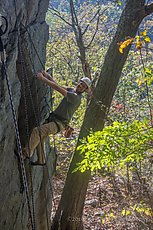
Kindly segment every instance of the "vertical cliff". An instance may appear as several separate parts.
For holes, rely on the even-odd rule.
[[[36,72],[42,69],[42,64],[45,64],[46,49],[46,45],[48,38],[48,27],[45,21],[45,16],[48,6],[48,0],[1,0],[0,5],[0,14],[6,17],[8,21],[8,29],[5,35],[1,36],[5,46],[7,58],[6,59],[6,69],[10,84],[12,93],[12,98],[17,117],[22,146],[26,143],[28,137],[27,126],[30,131],[39,121],[43,121],[48,112],[47,103],[50,104],[49,89],[42,84],[42,83],[35,79],[35,72]],[[20,174],[18,168],[18,161],[14,151],[16,147],[15,132],[14,125],[6,80],[6,78],[0,73],[0,131],[0,229],[7,230],[21,230],[32,229],[30,221],[26,195],[25,190],[21,193],[20,189],[21,187]],[[33,219],[35,223],[36,228],[32,228],[34,229],[48,230],[46,204],[50,204],[51,194],[50,180],[48,180],[48,173],[51,174],[51,170],[53,167],[52,163],[48,163],[48,167],[31,167],[26,159],[25,164],[29,194],[29,201]],[[53,158],[49,155],[50,160],[47,162],[53,162]],[[38,55],[41,59],[41,64]]]

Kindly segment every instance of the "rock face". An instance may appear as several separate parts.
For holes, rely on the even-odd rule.
[[[8,29],[5,35],[2,36],[3,44],[5,45],[7,57],[6,62],[6,70],[10,85],[12,95],[12,99],[17,117],[21,143],[24,145],[27,141],[29,133],[33,127],[44,120],[48,112],[47,103],[50,104],[49,89],[36,79],[35,78],[35,73],[42,69],[45,62],[46,51],[46,45],[48,38],[48,27],[45,21],[45,16],[48,6],[48,0],[0,0],[0,13],[8,19]],[[27,200],[26,191],[20,191],[21,187],[21,183],[17,157],[14,153],[16,146],[16,142],[15,131],[10,100],[6,80],[0,72],[0,160],[0,229],[7,230],[16,230],[39,229],[43,230],[48,229],[49,219],[48,215],[49,213],[49,207],[45,205],[50,203],[51,195],[51,184],[49,178],[52,173],[53,168],[53,164],[51,164],[46,167],[37,166],[32,168],[26,160],[24,163],[27,179],[27,186],[29,195]],[[52,158],[47,162],[53,162],[53,158],[50,154],[49,158]],[[31,211],[32,221],[30,221],[30,213]]]

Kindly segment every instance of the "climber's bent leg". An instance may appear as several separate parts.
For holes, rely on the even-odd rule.
[[[58,130],[59,127],[60,129],[60,131],[64,129],[64,125],[60,122],[56,122],[58,123],[58,128],[57,125],[55,122],[49,122],[49,123],[42,125],[39,127],[34,128],[31,134],[29,142],[29,146],[27,147],[26,148],[26,155],[30,157],[32,157],[34,150],[38,145],[40,145],[37,150],[38,161],[40,158],[43,162],[45,157],[44,150],[44,142],[47,137],[51,134],[56,134]],[[29,154],[27,153],[29,152]],[[29,151],[28,150],[29,148]]]
[[[42,139],[41,141],[36,148],[37,157],[37,161],[38,163],[43,165],[44,163],[45,165],[46,160],[46,156],[44,146],[45,139]]]
[[[40,165],[44,165],[46,161],[46,156],[44,148],[44,144],[46,137],[50,135],[51,134],[55,134],[59,131],[62,131],[64,129],[64,125],[60,122],[55,121],[57,122],[55,123],[56,122],[51,122],[47,124],[47,128],[45,138],[43,138],[44,136],[42,138],[42,139],[37,146],[36,151],[37,149],[37,159],[36,164]],[[56,123],[56,128],[55,126]],[[46,130],[46,125],[45,128]]]

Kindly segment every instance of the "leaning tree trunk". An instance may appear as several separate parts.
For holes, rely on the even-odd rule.
[[[127,47],[124,54],[119,53],[117,43],[126,39],[126,36],[135,37],[137,31],[140,24],[143,19],[147,14],[146,10],[151,13],[152,4],[147,9],[145,6],[145,0],[127,0],[125,8],[121,16],[118,26],[117,31],[106,55],[104,63],[101,72],[100,77],[94,92],[93,97],[89,106],[86,112],[84,121],[80,133],[79,140],[84,137],[86,137],[89,133],[90,127],[95,131],[102,130],[105,120],[106,115],[110,107],[112,99],[120,78],[122,69],[124,65],[131,47]],[[86,193],[87,188],[90,177],[90,172],[80,173],[82,172],[77,172],[73,173],[73,171],[76,167],[76,164],[82,160],[83,156],[82,157],[76,149],[69,170],[60,202],[52,225],[52,230],[62,229],[63,230],[79,230],[83,229],[83,225],[82,218],[83,209]],[[80,143],[78,140],[78,145]]]

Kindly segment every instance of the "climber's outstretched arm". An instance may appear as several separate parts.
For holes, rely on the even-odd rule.
[[[40,71],[37,75],[37,78],[45,83],[51,87],[55,90],[59,92],[60,93],[65,97],[67,96],[67,90],[61,86],[53,80],[52,76],[44,71],[41,72]]]

